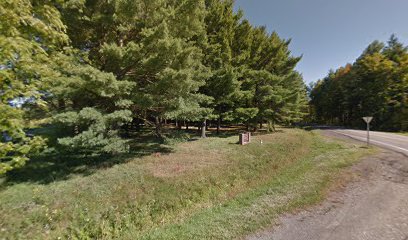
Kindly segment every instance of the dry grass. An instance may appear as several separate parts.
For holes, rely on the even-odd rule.
[[[205,141],[212,141],[210,140],[203,140],[201,141],[182,143],[177,146],[177,151],[171,154],[166,154],[156,153],[151,156],[144,159],[143,167],[150,172],[153,176],[163,178],[180,176],[186,174],[191,174],[208,168],[221,167],[229,163],[229,160],[225,157],[228,153],[228,149],[216,149],[210,150],[202,146]]]

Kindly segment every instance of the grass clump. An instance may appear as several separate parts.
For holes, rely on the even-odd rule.
[[[349,166],[371,150],[336,142],[324,140],[318,133],[286,128],[283,132],[255,137],[252,144],[245,146],[236,145],[237,137],[212,137],[205,139],[176,144],[171,153],[160,153],[132,158],[107,168],[98,169],[89,174],[72,174],[68,177],[50,182],[4,180],[0,193],[0,229],[6,238],[15,239],[53,239],[57,238],[86,239],[110,239],[114,238],[131,239],[228,239],[240,237],[272,224],[279,214],[316,203],[322,199],[326,190],[343,168]]]

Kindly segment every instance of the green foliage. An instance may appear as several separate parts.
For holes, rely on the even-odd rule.
[[[0,106],[0,132],[2,133],[0,145],[0,175],[1,175],[15,168],[23,167],[28,159],[29,161],[29,155],[38,152],[42,148],[45,143],[44,140],[38,137],[29,138],[23,130],[24,125],[23,118],[23,114],[22,110],[14,108],[5,104]]]
[[[0,1],[0,110],[0,134],[2,134],[0,141],[0,175],[22,165],[28,160],[30,153],[36,152],[45,142],[38,137],[28,138],[24,130],[26,124],[23,110],[10,105],[11,101],[23,101],[34,98],[36,106],[44,106],[40,90],[44,89],[44,79],[55,74],[48,68],[48,64],[52,63],[52,54],[69,41],[65,31],[65,27],[60,18],[60,13],[54,5],[59,1],[48,1],[44,3],[36,1],[22,0],[14,1]]]
[[[200,90],[205,94],[213,98],[212,106],[215,116],[218,120],[218,130],[220,126],[222,118],[226,118],[229,113],[239,106],[238,102],[241,91],[241,84],[239,81],[240,71],[233,64],[233,52],[232,47],[234,40],[236,26],[239,24],[240,16],[234,13],[233,5],[233,1],[228,1],[206,0],[207,14],[205,20],[206,25],[207,43],[204,47],[205,56],[204,61],[206,65],[211,70],[212,74],[207,80],[205,86]]]
[[[210,114],[211,109],[203,107],[205,102],[210,102],[210,98],[198,92],[199,88],[204,85],[208,75],[207,70],[202,63],[202,53],[199,46],[203,45],[205,38],[205,30],[204,26],[205,8],[203,1],[194,1],[190,0],[180,1],[101,1],[84,3],[80,8],[71,8],[66,15],[68,30],[72,33],[74,41],[73,45],[82,48],[92,47],[89,51],[89,58],[94,61],[92,65],[104,71],[111,72],[118,80],[125,80],[135,84],[130,100],[134,103],[132,107],[134,115],[147,121],[154,119],[184,119],[195,120]],[[99,6],[110,6],[110,12]],[[83,29],[77,29],[77,26],[86,26],[90,26]],[[155,124],[160,125],[162,121],[156,120]],[[160,126],[156,126],[159,134],[160,136]],[[101,24],[107,26],[101,29]]]
[[[176,146],[176,144],[186,142],[192,139],[192,135],[187,132],[178,130],[177,130],[170,132],[166,137],[165,135],[164,144],[165,144],[169,146]]]
[[[60,136],[59,143],[63,146],[70,150],[92,150],[96,153],[119,153],[128,151],[127,141],[120,138],[120,128],[125,124],[132,121],[132,113],[129,109],[133,102],[129,98],[134,84],[128,81],[118,81],[113,74],[104,72],[81,62],[87,57],[68,49],[65,54],[60,54],[55,59],[55,63],[53,67],[59,74],[55,77],[49,80],[50,89],[53,95],[48,101],[56,109],[57,113],[54,117],[54,123],[62,126],[66,130],[64,136]]]
[[[288,47],[290,41],[283,41],[275,32],[270,35],[266,34],[264,28],[256,28],[252,30],[252,42],[249,46],[249,58],[246,60],[247,64],[243,72],[242,84],[242,88],[245,95],[243,103],[245,107],[254,108],[258,109],[257,115],[251,120],[254,124],[266,121],[273,125],[276,123],[289,124],[301,121],[303,117],[307,112],[307,100],[306,89],[303,82],[302,76],[293,69],[300,58],[291,57]]]
[[[212,70],[212,77],[208,79],[203,91],[207,95],[214,97],[213,107],[219,118],[231,119],[235,117],[235,121],[253,125],[266,121],[276,123],[289,124],[300,121],[307,111],[307,94],[301,75],[293,70],[300,58],[292,57],[288,47],[290,42],[281,39],[276,33],[267,34],[264,27],[254,28],[245,20],[241,20],[242,12],[234,13],[233,6],[233,1],[206,1],[208,12],[206,19],[207,27],[208,44],[206,50],[206,63]]]
[[[236,108],[234,112],[234,119],[238,120],[240,122],[244,122],[244,123],[248,122],[252,119],[256,117],[259,111],[257,108]]]
[[[58,140],[61,145],[66,147],[70,150],[80,149],[83,150],[92,150],[105,153],[120,153],[129,151],[125,140],[122,140],[118,135],[118,130],[110,128],[114,125],[120,124],[122,122],[129,122],[131,117],[131,112],[125,110],[116,112],[109,114],[103,114],[92,108],[84,108],[78,112],[67,112],[56,115],[54,121],[57,123],[62,124],[66,127],[71,127],[74,133],[74,137],[69,137],[61,138]],[[75,131],[79,131],[76,134]]]
[[[294,69],[300,58],[291,56],[289,48],[290,41],[281,39],[276,33],[268,34],[264,27],[253,27],[243,16],[241,11],[235,12],[233,0],[154,0],[150,1],[134,0],[54,0],[43,3],[36,0],[15,0],[0,3],[0,41],[1,113],[2,150],[0,161],[8,166],[21,165],[43,140],[36,137],[27,138],[24,129],[27,125],[24,118],[46,115],[54,119],[53,124],[65,130],[51,139],[58,138],[58,145],[69,151],[101,153],[118,153],[127,151],[129,147],[123,136],[129,137],[134,122],[155,126],[157,136],[163,139],[162,124],[166,121],[204,122],[217,119],[218,130],[224,120],[254,127],[263,122],[290,124],[301,120],[305,112],[306,97],[302,77]],[[9,106],[16,99],[27,102],[24,109]]]
[[[340,124],[352,126],[363,126],[364,122],[360,119],[365,116],[374,116],[373,126],[377,129],[383,130],[404,131],[408,129],[407,115],[408,109],[408,49],[401,44],[393,35],[387,45],[376,41],[369,45],[356,62],[329,74],[325,79],[318,82],[314,87],[311,93],[312,103],[318,121],[334,124]]]

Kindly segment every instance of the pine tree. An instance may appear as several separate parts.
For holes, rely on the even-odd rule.
[[[214,100],[212,106],[217,123],[217,133],[219,133],[222,121],[222,119],[231,114],[241,93],[241,87],[238,79],[240,74],[238,69],[232,65],[233,57],[232,47],[234,40],[235,32],[240,16],[234,13],[233,5],[233,1],[206,0],[207,11],[206,20],[206,28],[208,41],[204,49],[205,54],[204,63],[211,70],[212,76],[206,80],[206,85],[202,88],[202,92],[208,96],[211,96]]]
[[[258,110],[256,116],[249,120],[256,130],[258,123],[268,122],[269,130],[274,130],[275,123],[282,123],[289,124],[300,120],[307,112],[306,93],[302,77],[294,69],[300,58],[291,56],[289,49],[290,41],[281,40],[275,32],[271,34],[267,34],[264,27],[252,29],[250,44],[250,53],[246,60],[245,78],[242,84],[243,88],[251,99],[250,105],[248,105],[249,109],[254,108]]]
[[[197,91],[203,86],[208,75],[207,70],[202,63],[203,55],[199,47],[205,43],[205,31],[204,26],[205,6],[203,1],[186,0],[182,1],[164,1],[160,0],[146,1],[100,1],[88,1],[82,6],[74,6],[69,8],[66,17],[69,31],[74,35],[74,45],[89,52],[89,57],[95,67],[103,71],[113,73],[118,80],[130,81],[136,85],[132,90],[132,99],[134,103],[131,108],[135,117],[141,118],[155,126],[157,136],[162,137],[161,123],[163,119],[192,119],[204,118],[210,114],[210,109],[205,106],[211,99]],[[77,26],[89,26],[89,28],[76,33]],[[85,21],[80,12],[84,12],[89,16]],[[109,11],[100,6],[110,6]],[[77,16],[73,21],[69,22],[73,17]]]
[[[384,49],[383,53],[387,58],[393,62],[394,71],[392,72],[392,76],[389,85],[387,89],[387,93],[389,97],[388,102],[390,109],[390,115],[388,120],[385,124],[389,126],[392,130],[396,130],[405,131],[408,129],[408,47],[403,45],[398,39],[395,35],[392,35],[389,40],[387,45]]]
[[[83,151],[89,151],[93,153],[108,153],[112,154],[126,152],[128,151],[127,141],[120,137],[120,129],[127,123],[132,122],[132,113],[130,110],[132,103],[129,99],[130,94],[134,84],[127,81],[118,81],[112,73],[105,73],[85,63],[86,56],[81,56],[77,51],[71,50],[64,54],[60,54],[55,60],[53,67],[59,75],[49,80],[50,90],[53,94],[51,99],[59,112],[53,118],[55,123],[62,126],[65,130],[64,135],[59,137],[58,142],[68,150]]]

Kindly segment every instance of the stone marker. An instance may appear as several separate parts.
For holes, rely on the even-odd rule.
[[[245,145],[250,143],[251,141],[251,133],[249,132],[241,134],[239,136],[239,141],[240,145]]]

